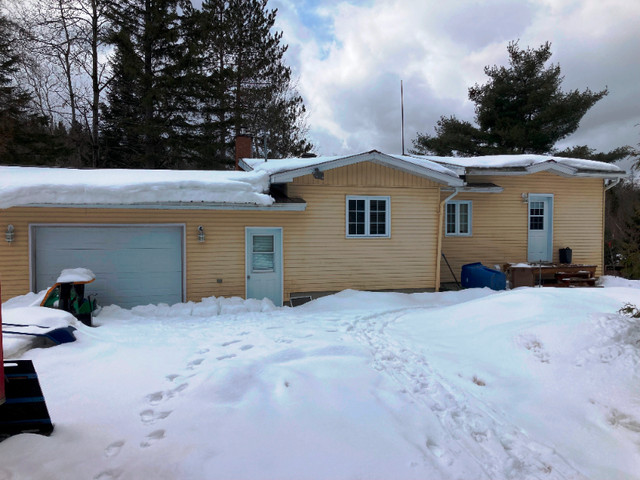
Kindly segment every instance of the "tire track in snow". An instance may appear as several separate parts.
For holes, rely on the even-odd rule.
[[[470,458],[477,466],[477,473],[488,479],[586,479],[552,448],[531,439],[523,430],[507,421],[502,414],[473,395],[450,383],[432,367],[425,356],[390,338],[385,332],[386,327],[410,311],[423,310],[425,307],[410,307],[347,319],[349,324],[347,331],[359,341],[370,348],[373,358],[373,368],[392,378],[412,401],[427,408],[438,418],[443,431],[437,433],[446,439],[443,443],[427,433],[422,450],[426,455],[432,455],[446,467]]]

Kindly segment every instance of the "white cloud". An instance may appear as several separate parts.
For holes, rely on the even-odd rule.
[[[638,144],[640,118],[640,39],[637,26],[640,22],[640,2],[624,0],[535,0],[528,1],[492,0],[441,2],[437,0],[374,0],[363,2],[273,0],[269,6],[278,8],[278,28],[284,32],[284,41],[290,45],[287,59],[299,77],[299,87],[309,111],[310,134],[320,154],[347,153],[377,148],[390,152],[400,151],[400,79],[405,81],[405,126],[408,146],[416,131],[431,132],[439,116],[455,114],[466,120],[473,120],[473,105],[467,100],[467,89],[475,83],[486,83],[483,66],[507,63],[506,44],[520,38],[520,46],[536,47],[548,40],[553,44],[553,61],[561,65],[565,78],[564,89],[588,88],[596,91],[608,86],[610,93],[584,118],[581,129],[564,144],[588,144],[599,149],[609,149],[626,143]]]

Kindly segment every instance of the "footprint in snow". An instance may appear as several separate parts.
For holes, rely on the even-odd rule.
[[[167,398],[171,398],[177,394],[185,390],[190,385],[187,383],[182,383],[175,388],[166,392],[166,394]]]
[[[176,379],[180,377],[180,375],[178,374],[170,374],[165,377],[168,381],[172,382]]]
[[[106,447],[105,452],[105,456],[108,457],[112,457],[117,456],[120,452],[125,443],[125,441],[124,440],[120,440],[112,443]]]
[[[122,475],[123,471],[119,469],[110,469],[102,472],[93,477],[94,480],[113,480],[117,479]]]
[[[202,355],[208,353],[210,350],[207,348],[203,348],[199,350],[198,349],[197,354],[198,354]]]
[[[188,363],[187,368],[188,369],[192,370],[196,366],[200,365],[204,360],[204,358],[198,358]]]
[[[165,436],[165,430],[161,429],[154,431],[147,435],[145,439],[140,444],[140,448],[147,448],[156,442],[164,438]]]
[[[236,357],[236,355],[234,354],[227,354],[229,355],[224,355],[217,357],[218,362],[219,361]]]
[[[150,404],[152,405],[156,405],[160,403],[163,400],[164,396],[164,392],[160,391],[149,394],[145,397],[146,401]]]
[[[253,348],[253,345],[248,344],[240,347],[241,352],[242,351],[246,351],[249,350]]]
[[[241,342],[242,341],[237,339],[235,340],[230,341],[220,344],[224,347],[226,347],[233,344]]]
[[[170,411],[155,412],[155,411],[151,409],[147,409],[140,412],[140,416],[142,424],[148,425],[152,424],[159,420],[167,418],[172,412]]]

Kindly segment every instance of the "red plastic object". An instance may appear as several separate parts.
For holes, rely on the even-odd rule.
[[[0,288],[0,405],[4,403],[5,399],[5,387],[4,366],[2,337],[1,330],[2,332],[2,311],[1,306],[2,302],[1,297],[1,286]]]

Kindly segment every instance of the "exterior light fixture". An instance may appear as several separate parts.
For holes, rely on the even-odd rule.
[[[205,237],[204,228],[201,224],[197,227],[198,237],[198,241],[202,243],[203,242],[205,241]]]
[[[522,203],[528,203],[528,193],[522,193],[521,195],[522,199]]]
[[[316,167],[312,172],[312,176],[316,179],[320,180],[324,180],[324,172],[319,170],[320,169]]]
[[[5,238],[8,243],[12,243],[14,239],[14,227],[12,224],[8,224],[10,225],[7,225],[7,229],[6,231]]]

